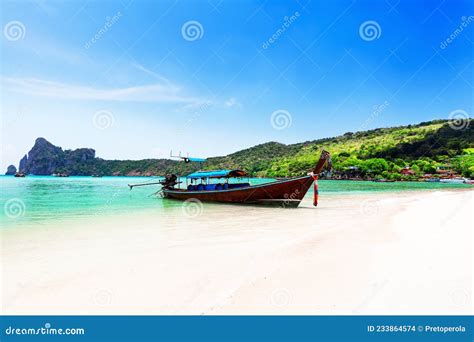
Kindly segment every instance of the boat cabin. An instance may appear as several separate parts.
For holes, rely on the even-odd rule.
[[[249,179],[249,175],[245,171],[239,170],[214,170],[212,171],[200,171],[192,173],[186,176],[186,187],[188,191],[211,191],[233,189],[250,186]],[[247,178],[247,182],[241,182],[235,183],[228,181],[233,178],[239,178],[237,179]]]

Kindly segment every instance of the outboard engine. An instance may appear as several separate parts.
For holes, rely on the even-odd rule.
[[[161,186],[162,184],[163,189],[172,189],[178,183],[177,180],[177,176],[174,174],[169,174],[171,175],[166,175],[164,180],[160,181]]]

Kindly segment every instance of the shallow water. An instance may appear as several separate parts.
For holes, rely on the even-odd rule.
[[[134,188],[131,192],[126,184],[153,182],[160,180],[155,177],[71,177],[63,178],[47,176],[30,176],[23,178],[17,178],[10,176],[0,176],[0,203],[3,208],[0,212],[0,224],[6,226],[52,220],[75,218],[135,211],[152,208],[158,212],[164,211],[168,208],[181,206],[181,202],[165,200],[153,194],[160,188],[156,185]],[[320,196],[344,194],[367,194],[373,192],[397,192],[409,190],[427,190],[449,188],[469,188],[471,185],[416,182],[379,183],[364,181],[342,181],[320,180],[319,184]],[[251,184],[259,184],[272,181],[272,179],[250,179]],[[311,188],[307,196],[312,196]]]

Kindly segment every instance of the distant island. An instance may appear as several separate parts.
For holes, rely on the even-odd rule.
[[[331,151],[333,166],[332,178],[341,179],[364,179],[415,180],[435,174],[451,174],[474,177],[474,127],[471,118],[462,129],[452,127],[447,120],[438,120],[412,125],[388,128],[382,128],[354,133],[348,132],[341,136],[287,145],[275,142],[269,142],[230,154],[226,156],[209,158],[203,166],[192,162],[188,164],[168,159],[122,160],[105,160],[95,156],[95,150],[90,148],[81,148],[74,150],[64,150],[43,138],[36,139],[34,146],[19,162],[18,172],[26,174],[41,175],[58,174],[76,176],[159,176],[171,173],[184,174],[201,169],[243,169],[255,177],[289,177],[305,174],[315,163],[321,149]],[[18,171],[14,165],[9,165],[6,174],[14,174]]]

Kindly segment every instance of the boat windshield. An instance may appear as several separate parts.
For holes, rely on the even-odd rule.
[[[240,187],[249,186],[250,184],[249,179],[249,175],[245,172],[241,170],[214,170],[210,171],[199,171],[186,176],[186,188],[190,191],[202,191],[223,190]],[[246,178],[246,181],[243,179]]]

